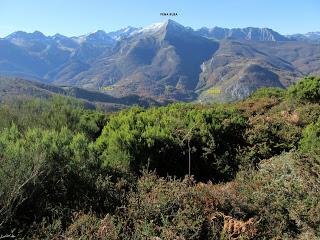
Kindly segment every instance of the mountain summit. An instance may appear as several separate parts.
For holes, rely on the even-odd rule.
[[[162,22],[152,24],[142,28],[136,30],[131,33],[131,36],[139,34],[158,34],[164,37],[169,31],[171,33],[169,34],[174,34],[183,32],[187,31],[192,32],[194,31],[192,29],[188,27],[184,27],[184,26],[170,19],[167,20]]]
[[[44,35],[44,34],[39,31],[34,31],[33,33],[29,33],[22,31],[19,31],[12,33],[6,37],[5,38],[5,39],[13,41],[12,40],[44,40],[48,38]]]
[[[107,53],[91,65],[89,69],[76,76],[71,81],[67,77],[61,76],[59,82],[74,84],[91,88],[99,89],[108,86],[111,94],[119,95],[134,94],[142,94],[151,97],[160,97],[178,99],[192,99],[194,94],[193,90],[197,84],[198,76],[200,72],[200,64],[209,58],[218,48],[218,43],[207,38],[197,35],[189,28],[187,28],[171,20],[164,22],[153,24],[133,32],[125,38],[121,39],[113,49],[111,53]],[[88,76],[95,76],[94,80]]]
[[[40,32],[29,33],[18,31],[0,40],[0,75],[20,77],[57,84],[76,86],[107,92],[115,96],[124,96],[130,94],[136,94],[159,99],[168,99],[189,101],[198,99],[205,100],[219,99],[226,100],[243,98],[259,87],[266,86],[286,87],[303,75],[320,74],[320,62],[319,33],[315,32],[303,35],[284,36],[268,28],[235,28],[231,29],[217,27],[194,30],[190,27],[186,27],[172,20],[167,20],[161,23],[157,23],[141,28],[128,27],[109,33],[101,30],[81,36],[69,37],[58,34],[51,36],[46,36]],[[221,95],[210,94],[212,88]]]

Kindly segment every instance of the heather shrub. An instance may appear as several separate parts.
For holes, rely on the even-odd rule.
[[[240,184],[238,190],[239,194],[246,204],[249,209],[254,210],[261,219],[259,226],[259,236],[262,238],[271,238],[273,237],[295,239],[306,234],[315,238],[320,237],[320,219],[317,213],[320,207],[319,200],[319,190],[320,186],[319,181],[319,158],[312,156],[307,156],[292,152],[275,157],[261,162],[258,171],[254,171],[250,173],[246,172],[239,175],[237,180]]]
[[[262,115],[257,115],[249,119],[249,126],[246,130],[245,135],[247,146],[242,149],[242,166],[246,167],[251,166],[256,166],[261,160],[270,158],[273,156],[281,154],[283,152],[296,148],[301,137],[302,131],[301,127],[295,122],[295,118],[291,115],[279,114],[260,114]]]
[[[142,177],[138,180],[137,189],[129,194],[127,204],[123,207],[119,208],[113,216],[109,215],[102,218],[98,221],[95,216],[86,214],[75,220],[67,229],[63,236],[66,236],[79,239],[87,239],[90,235],[92,239],[164,239],[168,240],[173,239],[219,239],[223,238],[223,217],[217,210],[213,199],[214,193],[210,192],[207,188],[197,185],[192,178],[187,177],[183,180],[177,180],[170,178],[160,178],[152,173],[144,173]]]
[[[64,232],[59,232],[59,227],[48,225],[43,231],[55,236],[51,231],[58,232],[63,237],[75,239],[168,239],[228,239],[232,236],[236,236],[240,239],[251,239],[257,235],[258,218],[244,211],[236,212],[230,208],[226,207],[228,202],[233,204],[239,208],[241,200],[236,199],[242,195],[232,196],[236,192],[223,184],[220,185],[197,183],[191,178],[187,177],[183,180],[178,180],[171,178],[162,178],[157,176],[153,173],[144,173],[137,183],[137,188],[129,194],[127,204],[121,207],[112,215],[108,214],[100,217],[92,213],[87,213],[79,212],[74,214],[72,223],[68,226]]]
[[[124,226],[128,226],[127,231],[123,233],[122,238],[130,239],[129,235],[134,239],[138,238],[142,236],[147,238],[158,237],[165,239],[185,238],[186,239],[199,239],[210,233],[209,224],[207,227],[207,221],[204,206],[193,187],[192,179],[187,178],[183,181],[173,180],[167,180],[163,178],[158,178],[154,175],[148,174],[143,176],[138,182],[137,187],[137,191],[130,196],[127,207],[124,214]]]
[[[65,234],[64,234],[66,238],[79,239],[84,239],[82,240],[89,239],[98,239],[98,237],[97,233],[99,228],[100,222],[99,218],[92,214],[85,214],[82,212],[77,212],[73,214],[73,216],[72,223],[70,224],[66,230]]]
[[[144,173],[137,183],[136,188],[129,193],[126,204],[118,208],[113,215],[99,216],[92,213],[77,213],[70,224],[62,235],[70,238],[87,239],[90,235],[91,239],[182,239],[227,239],[234,233],[237,228],[244,230],[242,239],[269,239],[273,238],[288,239],[318,239],[320,232],[319,226],[320,220],[318,215],[319,203],[319,158],[294,152],[290,152],[261,162],[258,170],[240,172],[234,181],[222,184],[202,183],[196,183],[193,179],[188,177],[183,180],[177,180],[170,178],[160,178],[151,173]],[[53,225],[46,229],[55,229]]]

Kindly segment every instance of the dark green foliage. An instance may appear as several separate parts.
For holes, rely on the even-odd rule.
[[[269,98],[275,97],[276,98],[282,98],[284,97],[286,92],[285,89],[273,87],[262,87],[253,93],[250,97],[252,99]]]
[[[295,84],[289,87],[288,90],[288,94],[291,98],[303,101],[317,102],[318,104],[320,101],[320,77],[305,77]]]
[[[175,104],[164,107],[145,109],[136,107],[108,115],[96,110],[88,110],[79,102],[71,98],[55,96],[46,100],[30,99],[6,100],[0,104],[0,238],[7,234],[20,238],[47,239],[158,239],[230,239],[230,230],[240,226],[238,234],[240,239],[316,239],[320,237],[319,201],[320,143],[320,106],[309,87],[310,82],[318,82],[317,78],[306,78],[301,86],[303,91],[299,92],[296,86],[287,92],[279,89],[262,89],[246,100],[232,104],[214,105]],[[183,178],[188,172],[189,159],[191,163],[191,176]],[[231,223],[238,223],[230,228],[225,225]],[[155,170],[152,174],[142,169]],[[293,95],[295,99],[284,97]]]
[[[132,175],[119,172],[102,166],[95,154],[93,141],[99,136],[106,119],[105,114],[97,111],[86,110],[77,102],[69,98],[55,97],[47,101],[33,100],[25,101],[7,102],[0,107],[1,122],[0,137],[0,230],[6,229],[10,231],[25,224],[37,223],[46,218],[49,222],[59,218],[63,227],[71,220],[72,212],[81,210],[99,213],[113,212],[118,205],[123,204],[125,192],[131,188]],[[126,175],[126,180],[122,179]]]
[[[245,118],[234,109],[227,109],[216,107],[208,107],[204,108],[185,104],[178,104],[166,107],[156,108],[145,110],[138,108],[131,109],[120,113],[110,118],[102,133],[101,137],[97,141],[97,147],[102,156],[101,158],[105,165],[115,167],[121,165],[137,172],[146,166],[152,169],[156,169],[158,174],[165,176],[168,174],[179,176],[183,176],[188,173],[188,152],[190,149],[191,157],[191,172],[196,178],[201,179],[226,180],[231,178],[236,172],[238,167],[238,163],[236,158],[237,150],[243,143],[242,132],[245,127]]]
[[[16,99],[9,99],[0,105],[0,129],[7,127],[10,127],[13,122],[22,132],[29,128],[36,127],[47,129],[61,130],[62,127],[66,127],[73,132],[83,132],[89,137],[93,139],[100,135],[102,129],[106,121],[106,115],[99,111],[88,110],[84,108],[83,104],[79,101],[72,98],[55,95],[51,98],[47,100],[39,99],[20,98]]]
[[[261,160],[270,158],[271,157],[280,154],[285,151],[289,151],[297,146],[300,139],[302,130],[301,127],[297,126],[296,122],[290,122],[290,120],[285,118],[285,116],[272,114],[260,114],[262,115],[257,115],[249,119],[249,126],[246,131],[245,134],[247,145],[247,147],[243,149],[242,162],[242,166],[250,166],[250,163],[256,166]],[[292,116],[288,114],[289,118]]]
[[[116,207],[122,203],[123,197],[126,187],[125,181],[120,187],[116,187],[117,177],[110,170],[102,168],[99,160],[92,156],[92,145],[83,133],[73,134],[64,127],[60,131],[36,129],[37,128],[27,130],[22,136],[14,125],[11,129],[6,129],[1,132],[2,165],[0,173],[1,185],[1,193],[0,202],[5,211],[10,211],[10,215],[6,213],[1,220],[10,222],[10,219],[5,219],[11,215],[15,216],[15,221],[22,222],[28,222],[39,221],[43,218],[59,217],[64,225],[73,211],[83,210],[87,211],[91,210],[99,213],[112,212]]]

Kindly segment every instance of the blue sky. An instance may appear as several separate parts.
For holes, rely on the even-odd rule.
[[[283,34],[302,33],[313,31],[320,31],[320,0],[206,0],[87,0],[0,0],[0,37],[3,37],[12,32],[19,30],[30,32],[38,30],[48,35],[52,35],[58,32],[65,35],[70,36],[79,35],[101,29],[108,31],[116,30],[130,25],[140,27],[156,22],[164,21],[168,17],[160,16],[160,12],[175,12],[179,15],[170,18],[184,25],[199,28],[203,26],[211,27],[215,26],[226,27],[245,27],[249,26],[258,27],[269,27]]]

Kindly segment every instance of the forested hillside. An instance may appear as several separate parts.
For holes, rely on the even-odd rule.
[[[279,88],[262,88],[243,101],[225,104],[200,104],[182,103],[150,108],[133,107],[118,112],[106,113],[98,110],[86,109],[81,102],[72,98],[59,95],[50,96],[45,99],[35,98],[2,98],[0,109],[0,238],[21,239],[220,239],[320,239],[320,77],[306,77],[286,90]]]
[[[0,77],[0,100],[5,97],[5,99],[18,97],[35,98],[33,97],[42,98],[48,98],[56,94],[58,94],[75,98],[83,102],[84,106],[87,108],[98,108],[106,112],[111,111],[115,111],[130,107],[131,106],[137,105],[145,107],[152,106],[158,106],[162,104],[167,104],[168,101],[164,101],[160,103],[148,98],[141,97],[136,95],[129,95],[125,97],[119,98],[113,97],[107,94],[101,92],[93,91],[75,87],[61,86],[56,86],[42,83],[34,81],[31,81],[19,78],[5,77]]]

